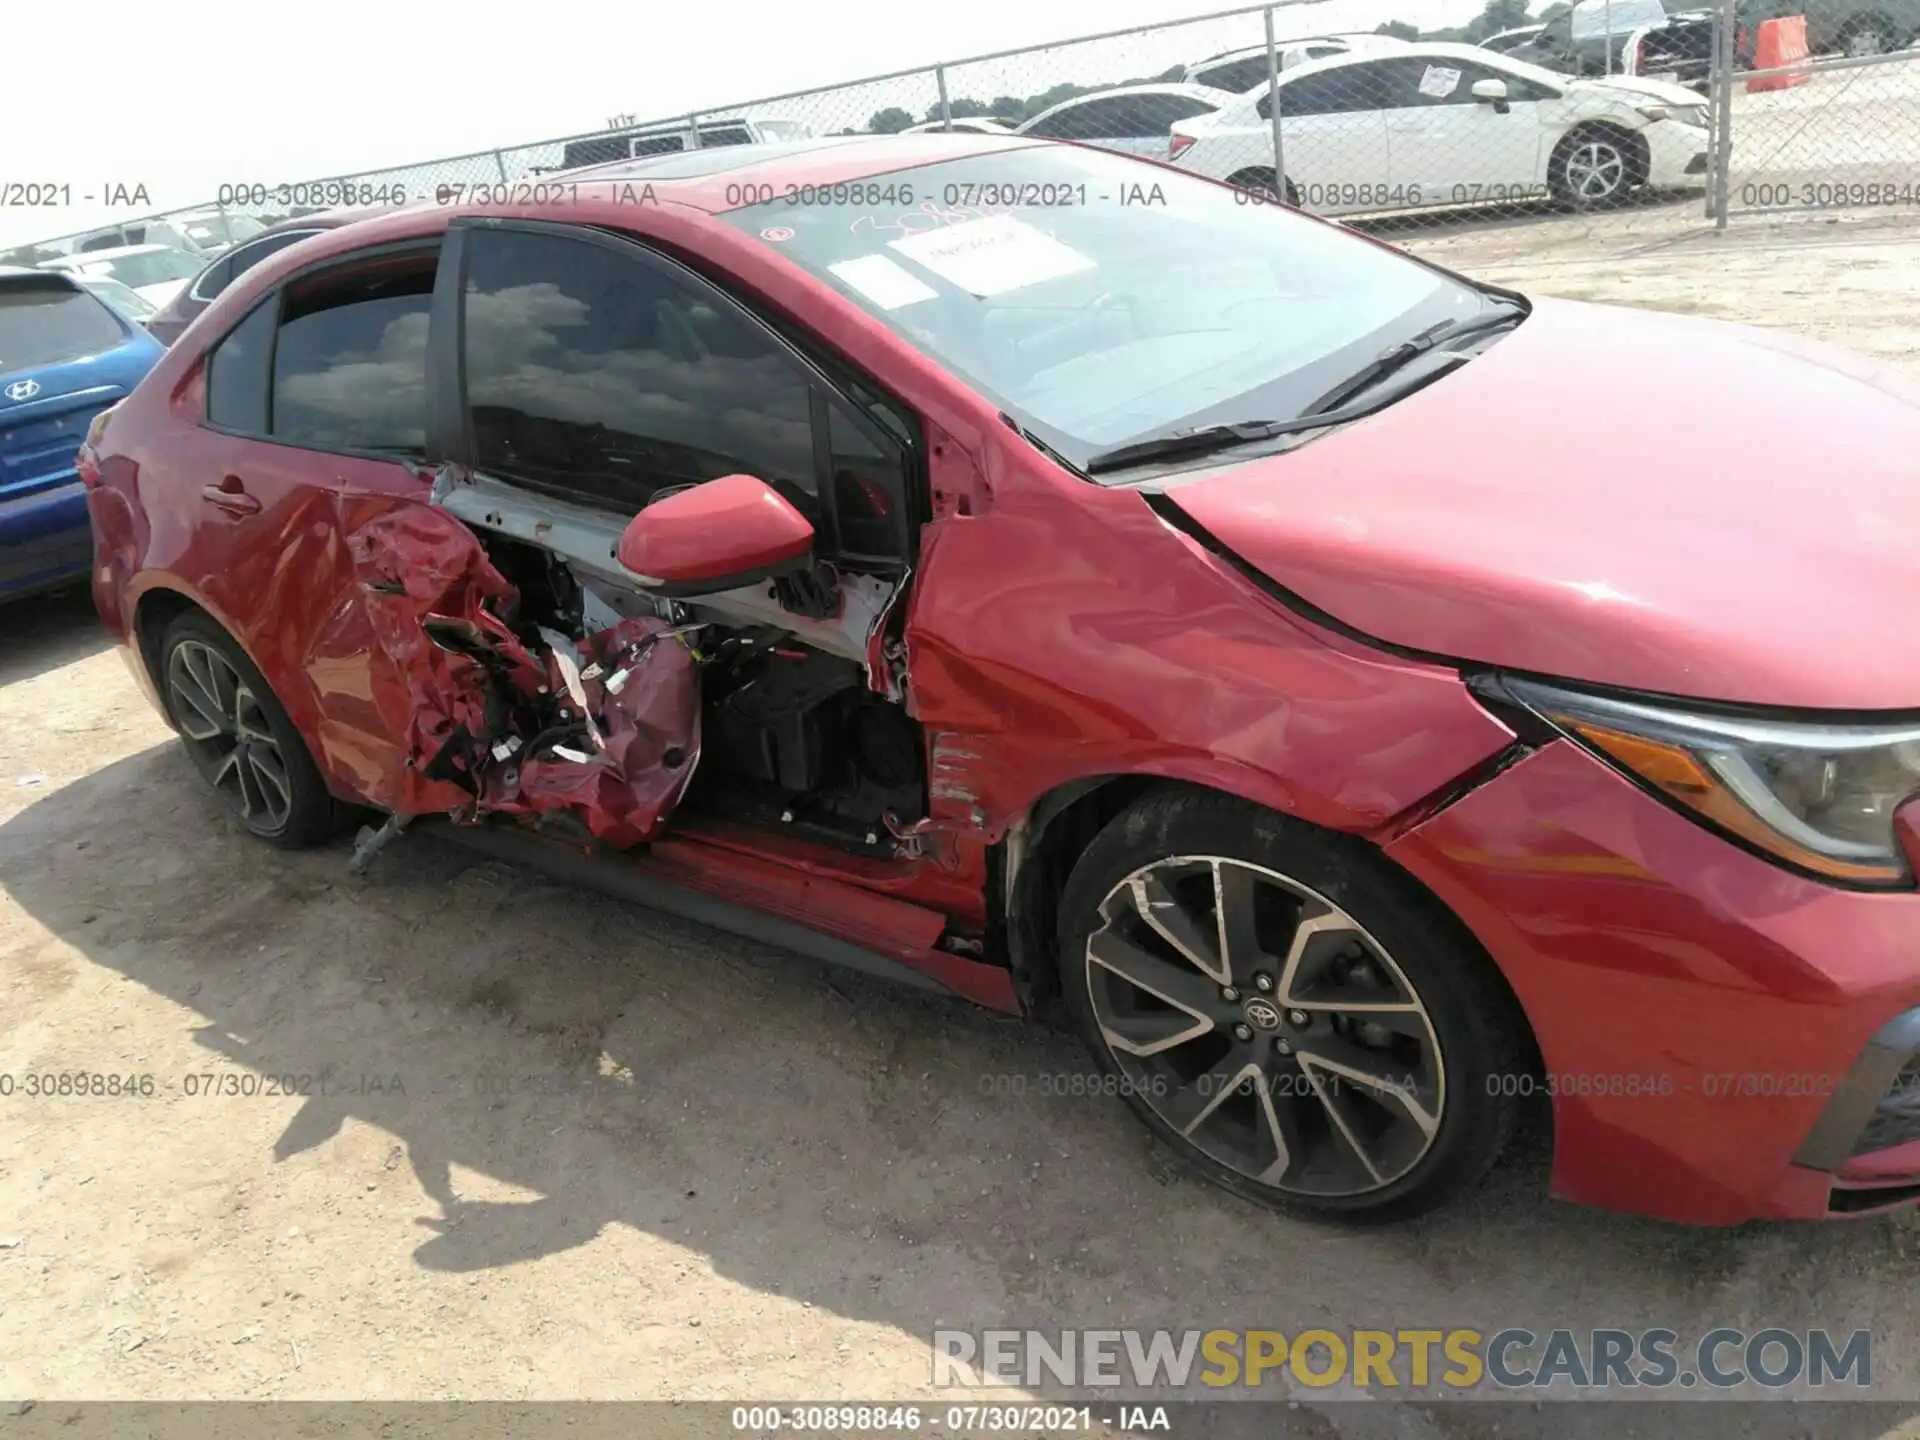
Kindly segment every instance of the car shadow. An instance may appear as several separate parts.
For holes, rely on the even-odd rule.
[[[1434,1217],[1393,1229],[1351,1229],[1279,1217],[1195,1181],[1107,1095],[1072,1037],[846,973],[507,866],[430,837],[406,837],[361,880],[348,876],[345,845],[293,855],[261,848],[224,817],[176,748],[157,745],[61,786],[0,823],[0,885],[28,915],[95,964],[183,1007],[180,1034],[141,1042],[177,1125],[268,1084],[291,1092],[292,1118],[223,1180],[270,1192],[292,1170],[305,1195],[375,1188],[349,1152],[349,1125],[381,1131],[385,1170],[411,1169],[423,1213],[355,1221],[405,1227],[413,1265],[437,1272],[488,1272],[577,1249],[616,1225],[671,1239],[740,1284],[928,1339],[936,1326],[1361,1327],[1664,1326],[1691,1336],[1720,1325],[1877,1329],[1876,1380],[1916,1389],[1911,1359],[1895,1353],[1901,1307],[1920,1281],[1920,1233],[1905,1219],[1704,1231],[1578,1209],[1544,1199],[1545,1134],[1536,1132],[1490,1186]],[[1813,1434],[1794,1406],[1733,1407],[1685,1434]],[[1481,1435],[1516,1407],[1494,1405],[1439,1419],[1446,1435]],[[232,1167],[235,1138],[193,1163]]]
[[[108,649],[112,643],[99,619],[85,581],[69,587],[16,600],[0,601],[0,685],[23,680]]]

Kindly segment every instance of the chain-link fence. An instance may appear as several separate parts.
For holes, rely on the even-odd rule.
[[[1729,119],[1724,203],[1713,206],[1723,225],[1731,215],[1820,211],[1866,212],[1920,207],[1920,49],[1920,0],[1720,0],[1724,55],[1716,73]]]
[[[61,254],[156,241],[197,254],[245,239],[278,222],[322,210],[410,203],[694,148],[955,127],[1077,141],[1152,158],[1326,215],[1373,216],[1442,211],[1525,219],[1629,205],[1691,204],[1716,217],[1791,209],[1856,209],[1920,203],[1920,50],[1920,0],[1700,0],[1701,9],[1679,11],[1658,0],[1580,0],[1552,5],[1530,24],[1492,33],[1525,10],[1511,0],[1495,0],[1470,24],[1439,30],[1419,24],[1426,0],[1277,0],[1274,4],[949,63],[681,115],[621,118],[603,131],[344,177],[227,186],[203,205],[26,247],[0,259],[32,264]]]

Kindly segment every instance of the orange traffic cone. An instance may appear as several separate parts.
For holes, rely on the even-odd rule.
[[[1753,69],[1761,71],[1791,66],[1805,67],[1809,62],[1805,15],[1765,20],[1757,28]],[[1812,75],[1803,69],[1800,73],[1758,76],[1749,79],[1746,88],[1749,93],[1784,89],[1808,83]]]

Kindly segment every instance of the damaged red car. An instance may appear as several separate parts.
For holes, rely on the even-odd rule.
[[[135,673],[242,826],[276,845],[317,844],[368,815],[354,864],[416,827],[804,952],[906,977],[1004,1011],[1070,1016],[1118,1097],[1201,1173],[1249,1198],[1324,1215],[1383,1220],[1422,1212],[1478,1181],[1530,1105],[1551,1106],[1556,1195],[1693,1222],[1864,1213],[1920,1198],[1920,642],[1898,617],[1915,604],[1917,397],[1863,361],[1771,332],[1539,299],[1475,283],[1342,228],[1131,157],[1010,137],[897,136],[699,151],[555,178],[476,204],[418,205],[299,242],[239,277],[91,433],[81,456],[96,533],[95,600]],[[1579,430],[1570,396],[1619,420]]]

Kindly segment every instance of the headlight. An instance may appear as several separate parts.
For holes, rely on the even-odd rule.
[[[1673,105],[1650,103],[1635,106],[1636,112],[1649,121],[1671,120],[1702,128],[1707,126],[1707,108],[1702,105]]]
[[[1901,885],[1911,876],[1894,831],[1893,812],[1920,789],[1920,721],[1873,724],[1834,724],[1711,714],[1582,694],[1530,681],[1504,679],[1512,697],[1631,776],[1701,819],[1796,867],[1854,885]]]

